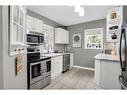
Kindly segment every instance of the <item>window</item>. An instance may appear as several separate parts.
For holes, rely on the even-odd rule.
[[[84,40],[85,44],[84,42],[85,47],[84,45],[85,49],[103,49],[103,28],[97,28],[95,29],[89,29],[84,31]]]

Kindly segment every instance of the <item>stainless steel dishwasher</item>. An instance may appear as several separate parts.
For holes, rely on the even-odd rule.
[[[64,54],[63,57],[63,72],[65,72],[65,71],[69,70],[70,66],[70,54]]]

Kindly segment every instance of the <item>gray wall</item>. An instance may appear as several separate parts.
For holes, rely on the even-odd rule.
[[[32,11],[28,9],[27,12],[27,14],[33,17],[37,18],[41,20],[46,24],[51,26],[55,28],[61,24],[59,24],[43,16]],[[64,49],[64,45],[62,45],[54,44],[54,50],[63,51]]]
[[[103,31],[104,37],[104,43],[106,39],[105,34],[106,36],[106,21],[107,20],[103,19],[101,20],[100,20],[89,22],[84,23],[70,26],[68,26],[68,29],[70,33],[70,43],[69,47],[70,47],[69,51],[74,53],[74,65],[85,67],[94,68],[94,56],[98,53],[102,52],[102,50],[88,49],[84,49],[84,30],[87,29],[100,28],[104,28],[104,33]],[[76,48],[72,47],[73,39],[73,34],[76,33],[81,33],[82,37],[82,47],[80,48]]]
[[[127,24],[127,6],[123,6],[123,22]]]
[[[3,58],[2,53],[3,55],[2,50],[3,52],[2,47],[3,49],[2,45],[3,47],[2,42],[2,6],[0,6],[0,89],[4,88],[3,87]]]
[[[22,72],[18,75],[16,77],[15,72],[15,60],[16,56],[9,56],[9,37],[8,22],[8,7],[6,6],[2,6],[3,10],[4,8],[3,13],[4,11],[3,16],[3,32],[2,30],[3,36],[3,40],[2,38],[3,44],[3,64],[4,62],[2,69],[3,67],[3,88],[6,89],[27,89],[27,59],[26,54],[27,53],[23,54],[23,65],[22,63],[23,67]]]

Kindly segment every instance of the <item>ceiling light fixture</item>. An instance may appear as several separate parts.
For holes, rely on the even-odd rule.
[[[84,16],[84,7],[80,5],[76,5],[75,8],[75,12],[78,12],[80,17]]]
[[[81,6],[79,11],[79,15],[80,17],[84,16],[84,7]]]
[[[80,8],[80,5],[76,5],[75,8],[75,12],[79,12]]]

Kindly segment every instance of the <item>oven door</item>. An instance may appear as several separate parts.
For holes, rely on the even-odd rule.
[[[42,79],[41,65],[41,62],[36,62],[38,63],[31,63],[30,66],[30,84],[32,84]]]
[[[49,59],[50,60],[46,60],[42,61],[41,67],[42,73],[42,77],[44,78],[48,76],[51,76],[51,60]]]

